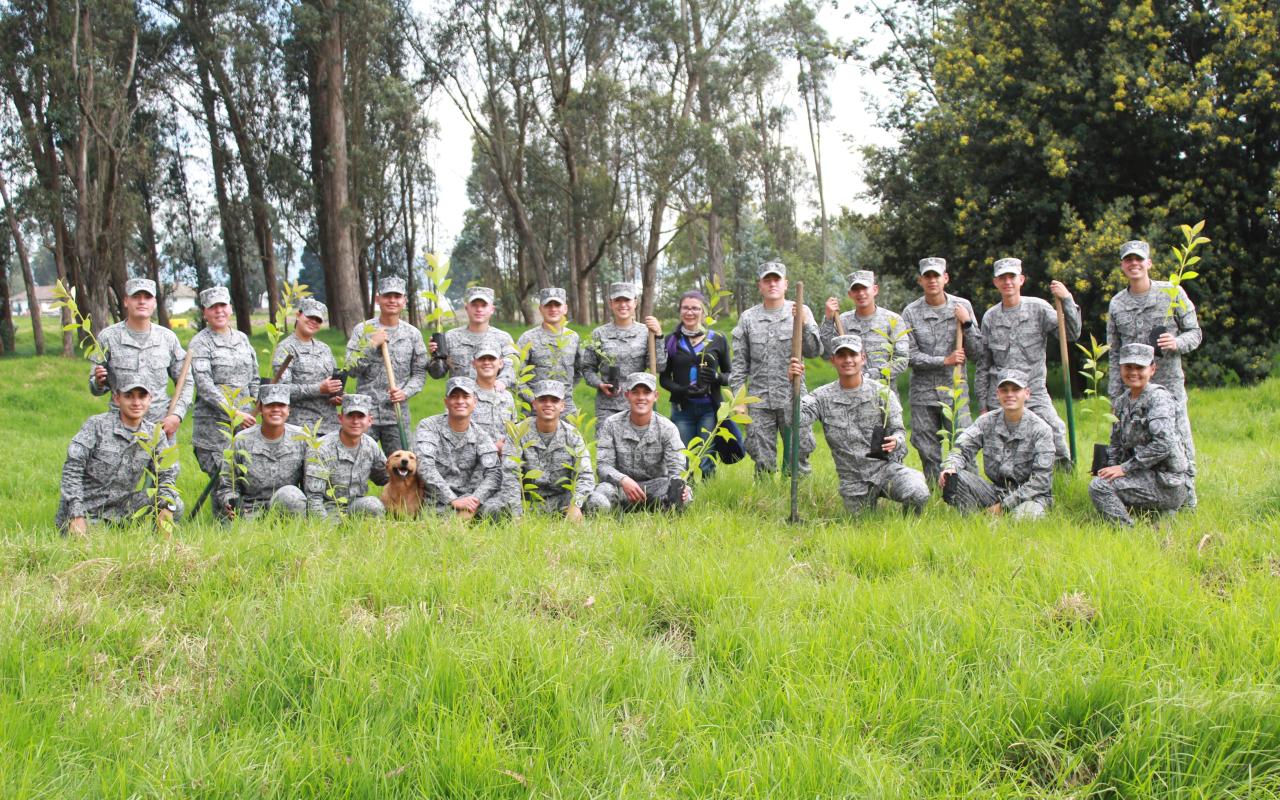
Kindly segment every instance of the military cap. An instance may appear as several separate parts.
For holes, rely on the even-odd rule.
[[[125,288],[125,292],[126,296],[132,296],[141,292],[145,292],[155,297],[157,293],[156,283],[150,279],[142,278],[133,278],[126,281]]]
[[[1150,248],[1147,242],[1139,240],[1132,240],[1125,243],[1120,249],[1120,257],[1122,260],[1129,255],[1137,255],[1145,260],[1150,258]]]
[[[480,286],[471,286],[466,289],[464,295],[464,303],[469,305],[472,302],[478,299],[482,300],[491,305],[495,305],[495,294],[492,288]]]
[[[406,283],[404,279],[397,276],[387,276],[380,280],[378,286],[378,295],[398,294],[402,295],[406,294]]]
[[[919,276],[923,276],[931,271],[940,275],[946,273],[947,269],[947,264],[945,259],[940,257],[927,257],[922,259],[918,263]]]
[[[1021,388],[1026,389],[1029,384],[1029,380],[1025,372],[1015,369],[1003,369],[998,374],[997,386],[1007,383],[1012,383]]]
[[[327,322],[328,318],[327,306],[323,303],[313,298],[305,298],[298,304],[298,313],[305,316],[318,318],[323,322]]]
[[[260,386],[258,394],[258,402],[262,405],[279,404],[290,405],[290,384],[273,383],[269,384],[264,383]]]
[[[837,353],[841,350],[849,350],[858,353],[863,353],[863,344],[860,336],[851,334],[847,334],[835,337],[832,341],[833,354]]]
[[[567,304],[567,296],[564,288],[551,287],[541,289],[538,295],[538,302],[539,306],[547,305],[551,303]]]
[[[485,357],[501,358],[501,352],[497,346],[490,342],[484,342],[477,347],[473,354],[473,359],[478,359]]]
[[[133,372],[125,372],[114,375],[114,391],[121,394],[126,393],[136,388],[142,388],[150,394],[150,390],[140,374]]]
[[[199,293],[199,303],[202,309],[208,309],[217,304],[230,304],[230,296],[229,291],[226,287],[216,286],[204,290]]]
[[[564,399],[565,393],[565,387],[562,382],[553,380],[542,380],[534,383],[532,387],[533,398],[539,398],[549,396],[559,399]]]
[[[1121,346],[1116,363],[1120,365],[1132,364],[1145,367],[1153,363],[1155,356],[1155,350],[1151,345],[1142,343],[1129,343]]]
[[[365,394],[355,393],[350,393],[343,396],[342,409],[343,414],[359,413],[371,417],[373,405],[373,400],[371,396]]]
[[[850,290],[857,286],[863,286],[869,288],[876,286],[874,272],[867,270],[860,270],[850,273],[846,279]]]
[[[994,262],[993,269],[994,278],[1006,274],[1011,274],[1018,275],[1022,274],[1022,263],[1020,259],[1014,258],[1003,258]]]
[[[638,295],[637,287],[634,283],[626,282],[613,282],[609,288],[609,299],[612,300],[620,298],[630,299],[634,300]]]
[[[781,278],[786,278],[786,267],[782,262],[776,261],[768,261],[759,265],[757,272],[758,279],[762,279],[769,275],[775,275]]]
[[[449,378],[446,384],[445,396],[448,397],[456,391],[462,391],[471,396],[475,396],[477,392],[476,384],[472,378],[461,376]]]
[[[647,386],[651,391],[657,391],[657,382],[654,376],[647,372],[632,372],[624,379],[624,391],[630,391],[641,385]]]

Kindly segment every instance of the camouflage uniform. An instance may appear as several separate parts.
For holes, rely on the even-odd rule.
[[[512,336],[502,329],[493,328],[481,333],[472,332],[465,325],[445,332],[448,359],[432,358],[427,365],[427,371],[433,378],[458,377],[469,377],[474,379],[476,374],[472,364],[477,350],[483,345],[488,344],[498,348],[503,364],[496,379],[511,389],[515,384],[515,366],[518,356]]]
[[[954,372],[953,368],[942,363],[954,350],[956,322],[954,308],[959,305],[966,309],[971,321],[963,333],[963,345],[967,358],[977,362],[982,352],[982,336],[972,306],[964,299],[946,293],[946,304],[936,307],[929,305],[922,296],[903,309],[903,321],[909,327],[911,375],[909,389],[912,428],[911,441],[920,457],[925,475],[930,484],[936,483],[941,466],[942,454],[939,430],[950,427],[941,409],[952,404],[950,393]],[[957,431],[971,424],[966,367],[961,365],[962,395],[958,403]]]
[[[244,333],[232,329],[221,335],[207,328],[195,334],[188,345],[193,353],[190,372],[198,392],[193,412],[192,444],[200,467],[212,479],[220,475],[223,459],[223,452],[229,445],[224,424],[227,420],[222,408],[225,387],[229,390],[239,389],[238,410],[253,414],[260,381],[259,368],[256,352]]]
[[[449,426],[447,413],[420,420],[415,437],[415,450],[418,460],[418,473],[426,486],[427,498],[439,514],[452,512],[450,504],[459,497],[474,496],[482,502],[477,516],[492,516],[515,510],[508,505],[509,499],[500,494],[501,470],[499,456],[493,441],[478,425],[470,424],[465,432],[455,432]]]
[[[1194,306],[1184,290],[1179,286],[1176,295],[1182,306],[1169,313],[1172,300],[1164,291],[1172,286],[1169,282],[1152,280],[1150,289],[1145,294],[1134,294],[1126,288],[1116,293],[1110,300],[1106,336],[1111,353],[1118,353],[1124,345],[1132,343],[1154,344],[1150,337],[1154,328],[1174,334],[1177,342],[1177,352],[1170,353],[1160,350],[1155,362],[1158,368],[1150,381],[1165,387],[1173,397],[1178,407],[1177,421],[1179,437],[1188,461],[1188,504],[1194,506],[1196,465],[1194,444],[1187,408],[1187,398],[1181,355],[1196,349],[1201,344],[1203,336]],[[1118,365],[1113,358],[1109,368],[1108,391],[1113,402],[1126,392],[1121,379]]]
[[[1054,431],[1040,416],[1025,411],[1020,421],[1012,427],[1005,421],[1003,408],[984,413],[958,436],[956,445],[943,463],[943,471],[956,470],[946,481],[958,481],[954,496],[943,493],[949,504],[965,512],[983,509],[999,503],[1004,511],[1018,519],[1042,517],[1053,504],[1052,488],[1054,459]],[[990,483],[973,472],[978,450],[983,450],[984,469]]]
[[[485,432],[499,447],[499,453],[502,458],[502,477],[499,491],[504,505],[518,515],[521,510],[519,473],[517,465],[507,457],[511,452],[506,442],[508,436],[507,423],[515,423],[517,419],[514,397],[510,390],[487,389],[476,385],[477,403],[470,422]]]
[[[785,437],[784,454],[789,450],[789,428],[791,421],[791,383],[788,376],[794,321],[792,313],[793,301],[786,301],[781,308],[769,310],[761,304],[749,309],[741,315],[732,333],[730,387],[735,393],[746,384],[752,394],[762,400],[749,408],[752,423],[747,428],[745,448],[754,461],[757,474],[777,470],[777,439],[780,432]],[[806,358],[818,357],[824,352],[818,325],[806,320],[803,329],[802,355]],[[808,454],[815,445],[811,429],[802,428],[799,467],[801,474],[809,473]]]
[[[89,386],[92,395],[99,396],[112,392],[117,384],[117,374],[137,376],[145,383],[153,401],[146,417],[147,422],[160,422],[166,414],[169,402],[168,387],[169,378],[177,381],[186,354],[172,330],[151,323],[148,331],[140,334],[129,329],[124,321],[106,327],[97,337],[106,350],[106,365],[109,371],[107,386],[99,388],[93,377],[94,364],[90,369]],[[193,382],[188,380],[184,385],[173,413],[180,418],[184,418],[193,398]],[[109,403],[109,410],[115,413],[118,409],[113,400]]]
[[[331,396],[319,392],[320,384],[331,378],[337,367],[332,351],[328,344],[316,338],[303,343],[292,333],[278,344],[272,359],[272,375],[277,371],[287,356],[293,355],[293,360],[281,375],[280,383],[290,386],[291,423],[303,427],[310,427],[320,420],[320,434],[338,429],[337,408],[329,402]]]
[[[1057,333],[1057,316],[1054,306],[1042,299],[1024,296],[1016,307],[1006,308],[999,302],[985,313],[981,324],[983,347],[975,377],[981,404],[986,408],[999,408],[995,399],[996,377],[1003,369],[1016,369],[1026,373],[1030,381],[1031,395],[1026,404],[1027,408],[1050,425],[1054,433],[1055,457],[1062,462],[1070,458],[1065,425],[1056,412],[1046,386],[1046,344]],[[1067,336],[1072,342],[1079,337],[1082,323],[1079,306],[1072,300],[1063,300],[1063,305]]]
[[[140,428],[129,428],[121,419],[118,411],[110,411],[89,418],[70,442],[62,472],[60,498],[55,517],[56,526],[64,531],[72,518],[83,517],[91,521],[128,522],[138,510],[151,506],[152,499],[136,488],[148,469],[156,470],[135,435],[139,430],[154,431],[156,422],[144,422]],[[175,520],[181,517],[183,505],[176,488],[179,466],[176,458],[171,466],[158,472],[160,497],[174,512]],[[166,438],[162,449],[175,445],[173,438]],[[131,379],[121,377],[122,385]]]
[[[327,493],[331,483],[337,498],[345,498],[349,501],[346,510],[348,514],[362,514],[382,516],[386,511],[379,497],[367,495],[369,481],[381,486],[388,484],[386,458],[377,442],[366,433],[355,448],[348,448],[341,442],[339,430],[321,437],[318,449],[308,455],[305,470],[304,485],[309,514],[321,518],[328,518],[331,513],[336,513],[336,502]]]
[[[1184,504],[1190,479],[1188,463],[1178,428],[1179,403],[1165,387],[1150,382],[1136,399],[1127,390],[1114,401],[1114,412],[1118,419],[1113,425],[1107,463],[1124,467],[1126,475],[1110,480],[1096,477],[1090,482],[1089,493],[1097,510],[1109,521],[1129,525],[1134,524],[1126,507],[1175,511]]]
[[[854,514],[873,509],[878,498],[883,496],[919,512],[929,500],[929,489],[923,475],[895,460],[880,460],[867,457],[867,453],[882,446],[884,441],[872,441],[873,429],[884,424],[883,401],[878,390],[881,384],[865,376],[862,383],[857,389],[843,389],[837,381],[822,386],[802,399],[801,424],[808,430],[815,420],[822,422],[824,436],[829,446],[839,479],[839,491],[847,511]],[[906,450],[906,434],[902,420],[901,405],[895,393],[889,393],[888,398],[889,421],[884,435],[896,439],[898,452]],[[836,337],[834,347],[843,339],[854,337]]]
[[[541,326],[525,331],[517,340],[517,348],[522,354],[529,346],[527,362],[534,367],[532,380],[519,389],[524,400],[531,403],[533,398],[528,387],[532,382],[548,380],[560,382],[566,386],[565,407],[562,417],[577,412],[573,397],[573,388],[578,380],[579,360],[579,335],[565,325],[559,333],[554,333]],[[524,363],[519,368],[523,369]]]
[[[394,405],[388,398],[389,385],[381,349],[368,346],[362,339],[361,332],[366,325],[372,325],[387,332],[387,345],[398,388],[406,394],[406,401],[401,404],[401,418],[407,433],[410,425],[409,400],[423,389],[429,357],[421,332],[405,320],[392,327],[384,326],[375,318],[357,325],[353,330],[347,345],[347,364],[355,364],[350,373],[357,378],[357,392],[371,396],[375,403],[373,413],[374,423],[368,432],[388,456],[401,447]]]
[[[624,328],[611,323],[601,326],[592,331],[590,344],[581,350],[581,369],[584,382],[589,386],[597,389],[595,399],[595,411],[597,419],[602,420],[619,411],[630,409],[620,386],[614,386],[614,397],[609,397],[597,390],[603,381],[602,373],[606,364],[600,354],[604,353],[615,360],[620,376],[626,376],[635,372],[648,371],[648,345],[650,330],[638,321]],[[666,367],[667,355],[665,347],[655,343],[657,367],[657,375]]]
[[[537,430],[535,418],[527,418],[518,425],[518,440],[509,445],[512,459],[518,459],[521,475],[536,470],[542,472],[539,476],[522,480],[532,485],[540,500],[534,500],[534,509],[550,512],[565,512],[570,504],[582,510],[596,485],[589,448],[580,433],[569,423],[563,420],[559,421],[557,430],[547,435]]]
[[[627,510],[664,505],[670,492],[681,491],[686,486],[681,476],[687,462],[677,427],[670,420],[654,411],[647,427],[639,428],[632,424],[629,409],[611,416],[599,426],[597,440],[597,469],[599,481],[587,502],[587,508],[592,511],[606,511],[616,507]],[[645,503],[632,504],[621,490],[623,479],[628,477],[636,481],[649,497]],[[680,510],[688,505],[681,499],[674,504]]]
[[[307,499],[302,489],[308,452],[307,444],[299,439],[303,429],[286,423],[282,436],[274,441],[264,437],[260,425],[241,431],[236,435],[233,447],[237,463],[243,465],[244,471],[238,476],[234,494],[223,481],[215,494],[217,508],[224,508],[233,497],[238,504],[237,515],[248,517],[269,509],[302,515],[307,512]]]
[[[846,334],[860,336],[866,351],[866,363],[864,371],[878,381],[884,381],[881,370],[887,363],[890,368],[890,383],[896,387],[898,377],[907,370],[912,351],[906,331],[908,326],[903,317],[893,311],[878,306],[872,315],[864,318],[854,310],[842,313],[840,317]],[[823,344],[823,352],[830,358],[832,342],[837,333],[834,320],[825,319],[825,313],[819,329]],[[888,334],[891,324],[896,340],[892,340]],[[889,358],[890,349],[894,357]]]

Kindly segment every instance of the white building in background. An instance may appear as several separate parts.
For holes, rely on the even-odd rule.
[[[54,286],[36,286],[36,295],[41,315],[55,315],[59,312],[52,307],[55,300],[53,292]],[[9,296],[8,301],[13,315],[26,315],[30,312],[27,294],[24,290]]]
[[[187,314],[197,307],[197,293],[195,289],[183,283],[176,283],[170,291],[165,296],[166,305],[171,316]]]

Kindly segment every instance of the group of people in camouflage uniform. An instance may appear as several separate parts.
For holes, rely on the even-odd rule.
[[[272,380],[263,381],[248,337],[230,327],[229,293],[221,286],[205,290],[199,298],[206,325],[184,351],[171,331],[151,323],[157,287],[145,278],[126,283],[125,319],[101,332],[105,360],[90,371],[90,390],[113,397],[108,411],[87,421],[68,447],[56,523],[66,531],[83,532],[90,521],[121,521],[149,511],[170,520],[185,510],[175,487],[177,459],[163,457],[188,409],[192,411],[194,455],[210,482],[215,512],[227,518],[270,510],[326,518],[386,512],[368,485],[384,485],[411,462],[396,452],[412,451],[428,509],[465,518],[519,515],[527,505],[574,519],[615,509],[685,508],[692,500],[685,450],[694,437],[713,437],[722,387],[755,395],[744,444],[758,474],[777,471],[779,435],[786,467],[793,423],[799,425],[798,471],[806,474],[816,442],[811,425],[820,420],[847,511],[861,513],[883,496],[918,514],[938,485],[947,503],[961,510],[1039,518],[1052,506],[1053,468],[1070,466],[1065,431],[1046,389],[1045,343],[1059,328],[1058,314],[1045,300],[1021,295],[1025,279],[1018,258],[993,263],[993,281],[1002,298],[979,321],[969,301],[947,293],[946,261],[930,256],[917,265],[922,295],[898,314],[878,306],[875,274],[857,270],[846,279],[854,309],[841,315],[837,298],[827,298],[823,322],[787,298],[786,266],[762,263],[757,274],[761,302],[741,314],[729,340],[705,327],[706,299],[692,291],[681,298],[679,327],[657,345],[662,330],[654,317],[636,320],[637,287],[625,282],[610,285],[611,322],[594,330],[585,347],[565,323],[565,290],[546,288],[537,296],[543,322],[516,340],[489,324],[496,304],[492,289],[470,286],[463,297],[467,323],[427,343],[417,328],[403,320],[405,281],[385,277],[376,291],[379,315],[352,330],[342,371],[317,333],[328,320],[325,305],[311,298],[299,302],[294,330],[272,353]],[[1122,246],[1121,267],[1130,285],[1112,298],[1106,337],[1113,353],[1109,389],[1116,417],[1106,463],[1090,482],[1090,496],[1105,519],[1130,525],[1134,509],[1174,510],[1195,504],[1195,460],[1179,356],[1199,346],[1201,333],[1186,293],[1150,278],[1149,247],[1134,240]],[[408,403],[429,376],[446,379],[444,413],[421,420],[409,441]],[[579,376],[596,391],[596,461],[577,425],[572,393]],[[906,467],[907,437],[895,383],[908,370],[912,434],[924,470]],[[838,380],[806,392],[804,358],[830,357]],[[1081,313],[1064,284],[1053,282],[1066,333],[1073,340],[1081,330]],[[971,421],[965,366],[974,360],[981,416]],[[659,379],[672,396],[673,418],[656,413]],[[792,420],[792,381],[801,383],[800,420]],[[801,330],[800,359],[791,356],[795,329]],[[705,479],[715,468],[710,458],[699,465]]]

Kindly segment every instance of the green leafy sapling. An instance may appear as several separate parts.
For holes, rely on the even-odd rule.
[[[289,330],[288,321],[288,313],[290,309],[296,309],[299,303],[304,299],[312,296],[306,284],[286,281],[283,285],[275,318],[267,322],[265,327],[270,346],[262,351],[270,358],[274,353],[280,340],[286,336]]]
[[[219,476],[228,490],[228,503],[233,511],[238,507],[240,481],[247,477],[249,453],[238,453],[234,447],[235,434],[242,428],[241,422],[244,411],[246,393],[239,387],[220,386],[223,395],[219,402],[222,413],[218,422],[219,432],[225,443]]]
[[[1161,288],[1171,299],[1166,315],[1167,319],[1173,317],[1176,311],[1185,310],[1186,304],[1179,296],[1179,290],[1184,282],[1198,277],[1198,272],[1189,268],[1201,262],[1200,256],[1191,254],[1199,247],[1212,241],[1208,238],[1200,235],[1205,225],[1205,220],[1201,220],[1193,226],[1185,224],[1178,226],[1184,238],[1183,246],[1173,246],[1172,250],[1177,262],[1176,268],[1168,277],[1170,286]]]
[[[1099,386],[1106,380],[1108,373],[1103,361],[1110,349],[1108,344],[1098,342],[1095,336],[1090,334],[1090,343],[1087,347],[1077,342],[1076,346],[1084,356],[1083,366],[1079,373],[1086,380],[1087,386],[1084,392],[1085,400],[1081,408],[1081,415],[1091,415],[1099,412],[1099,405],[1103,410],[1101,414],[1108,424],[1118,421],[1113,413],[1110,399],[1105,392],[1099,392]]]
[[[454,318],[453,311],[446,309],[447,300],[445,296],[453,281],[448,277],[450,267],[449,261],[433,253],[428,253],[423,256],[428,266],[426,286],[419,294],[426,302],[428,310],[423,322],[434,328],[434,333],[442,333],[445,320]]]
[[[52,307],[59,310],[66,309],[73,321],[62,327],[65,332],[76,331],[79,344],[85,358],[95,365],[105,365],[108,357],[107,349],[93,333],[91,318],[84,315],[79,308],[75,296],[75,288],[69,290],[59,279],[55,285],[53,292],[55,300]]]
[[[319,430],[323,420],[318,419],[309,426],[301,426],[300,432],[294,435],[293,440],[304,442],[307,447],[307,463],[313,470],[325,483],[325,496],[328,501],[333,503],[340,513],[344,511],[348,502],[348,498],[338,493],[337,488],[332,479],[332,465],[321,458],[320,454],[322,435]]]
[[[958,369],[952,372],[953,379],[951,385],[940,385],[935,388],[945,399],[942,409],[942,414],[944,418],[944,427],[937,432],[942,448],[942,454],[944,458],[949,454],[954,447],[959,433],[959,424],[964,415],[964,406],[968,401],[965,383],[962,372]]]
[[[167,535],[172,533],[174,525],[168,497],[177,495],[177,489],[172,477],[172,469],[178,460],[179,454],[176,439],[171,439],[165,434],[162,426],[158,422],[150,431],[144,426],[134,433],[135,441],[147,455],[147,463],[134,491],[145,492],[149,502],[134,512],[134,517],[139,518],[150,515],[155,522],[158,532]]]
[[[686,459],[686,465],[680,476],[686,483],[690,482],[704,459],[719,460],[714,448],[716,439],[729,440],[733,435],[726,423],[730,421],[738,425],[748,425],[752,421],[749,415],[740,410],[761,401],[759,397],[749,395],[745,385],[734,392],[727,388],[721,388],[723,401],[717,408],[715,425],[706,437],[699,435],[693,437],[682,451]]]
[[[882,427],[888,428],[890,416],[890,398],[897,389],[893,384],[892,365],[896,352],[897,344],[909,334],[912,329],[904,327],[900,328],[898,320],[890,317],[887,329],[874,329],[884,340],[882,348],[885,357],[884,362],[878,370],[880,378],[876,388],[879,396],[882,413]]]

